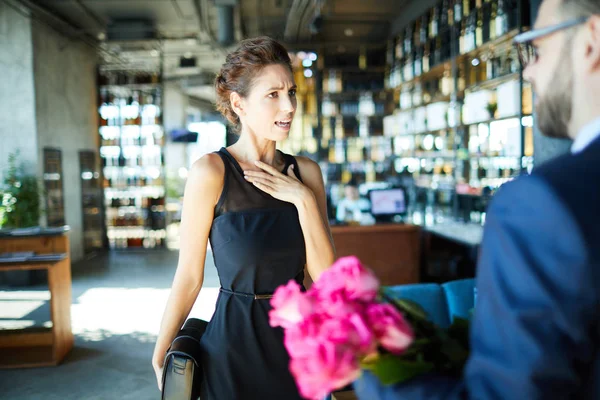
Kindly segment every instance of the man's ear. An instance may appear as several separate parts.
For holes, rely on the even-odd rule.
[[[242,97],[236,92],[231,92],[230,97],[230,103],[233,110],[238,116],[239,117],[243,115],[245,115],[244,108],[244,102]]]
[[[584,38],[586,47],[585,52],[586,63],[591,70],[596,70],[600,69],[600,16],[596,15],[591,16],[586,24],[586,34]]]

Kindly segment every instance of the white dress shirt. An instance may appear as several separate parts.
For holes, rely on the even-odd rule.
[[[582,151],[600,136],[600,117],[599,117],[583,127],[579,132],[572,145],[571,149],[571,153],[576,154]]]

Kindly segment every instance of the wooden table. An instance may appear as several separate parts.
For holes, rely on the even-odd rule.
[[[47,270],[50,295],[51,328],[44,328],[9,330],[0,330],[0,368],[15,368],[49,366],[59,364],[73,347],[74,338],[71,327],[71,265],[69,253],[69,240],[66,233],[51,235],[40,235],[23,237],[5,236],[0,237],[0,253],[32,251],[40,254],[55,253],[61,253],[66,254],[61,261],[0,263],[0,271],[17,270]]]
[[[331,226],[332,233],[338,258],[350,255],[355,255],[366,265],[374,270],[382,285],[393,285],[413,283],[419,282],[420,248],[420,229],[417,225],[403,224],[381,224],[368,226]]]

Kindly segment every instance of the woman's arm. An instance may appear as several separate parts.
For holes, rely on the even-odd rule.
[[[304,236],[306,248],[307,262],[307,269],[313,281],[317,281],[321,273],[332,265],[335,259],[335,250],[328,219],[327,210],[327,200],[321,171],[319,165],[310,159],[305,157],[296,157],[304,184],[311,190],[314,196],[306,196],[303,201],[296,205],[298,210],[300,222]]]
[[[193,164],[190,170],[186,184],[183,203],[182,218],[180,229],[180,248],[178,264],[171,290],[162,318],[160,330],[155,347],[152,361],[157,377],[159,389],[162,385],[162,368],[166,352],[190,312],[202,286],[204,275],[204,267],[208,238],[214,215],[214,207],[223,188],[224,165],[217,154],[207,154]]]

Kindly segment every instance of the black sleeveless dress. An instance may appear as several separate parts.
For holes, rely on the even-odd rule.
[[[209,237],[221,286],[214,314],[202,339],[204,379],[201,392],[201,400],[287,400],[302,399],[289,370],[289,356],[283,344],[283,329],[269,326],[270,296],[277,287],[294,279],[302,286],[306,258],[305,245],[297,211],[293,204],[278,200],[257,188],[251,183],[245,180],[242,169],[235,158],[223,147],[218,153],[226,166],[223,191],[215,209],[215,215]],[[294,157],[284,153],[286,162],[284,172],[292,163],[297,176],[301,180],[297,163]]]

